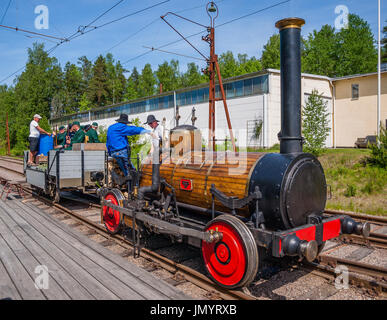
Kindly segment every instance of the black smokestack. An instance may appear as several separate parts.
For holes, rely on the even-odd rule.
[[[300,38],[301,26],[306,22],[302,19],[298,18],[287,18],[277,22],[275,25],[280,31],[280,58],[281,80],[281,131],[279,135],[281,153],[293,153],[302,152],[301,119],[301,55]]]

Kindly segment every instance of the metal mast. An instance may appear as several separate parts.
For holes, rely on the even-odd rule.
[[[206,9],[207,13],[210,18],[210,26],[208,27],[202,25],[189,19],[180,16],[174,13],[170,12],[163,16],[160,17],[206,60],[207,64],[207,68],[203,72],[209,76],[209,133],[208,142],[210,150],[215,150],[216,146],[215,129],[215,105],[216,101],[223,101],[224,108],[225,112],[231,140],[234,152],[236,152],[236,148],[234,136],[232,131],[232,127],[227,105],[222,79],[218,62],[218,57],[215,53],[215,20],[218,15],[218,8],[215,3],[212,1],[207,4]],[[204,55],[196,48],[179,32],[169,23],[164,18],[169,14],[171,14],[188,21],[206,28],[209,33],[201,39],[209,43],[210,49],[210,56],[209,58]],[[218,78],[220,90],[220,97],[216,99],[216,77]]]

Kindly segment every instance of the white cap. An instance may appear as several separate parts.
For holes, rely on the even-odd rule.
[[[37,118],[41,119],[42,118],[39,114],[35,114],[33,118]]]

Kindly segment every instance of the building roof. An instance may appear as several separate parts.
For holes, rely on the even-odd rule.
[[[331,78],[332,81],[344,80],[356,78],[363,77],[371,76],[379,74],[376,72],[374,72],[372,73],[358,74],[345,76],[343,77]],[[381,71],[381,73],[387,73],[387,70],[383,70],[385,71]]]
[[[329,81],[333,79],[328,77],[327,76],[311,74],[307,73],[301,73],[301,76],[304,77],[317,79],[321,80],[325,80]],[[269,68],[267,69],[263,69],[270,73],[280,73],[280,70],[278,69],[273,69]]]

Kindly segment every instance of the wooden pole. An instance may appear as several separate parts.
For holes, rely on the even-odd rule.
[[[214,28],[210,28],[209,40],[210,46],[210,50],[209,73],[209,128],[209,142],[208,140],[210,150],[215,151],[216,146],[215,143],[215,87],[215,55],[214,32]]]
[[[232,131],[232,127],[227,105],[222,79],[218,62],[217,57],[215,53],[215,43],[214,26],[209,29],[209,34],[207,38],[204,38],[210,45],[209,74],[209,139],[209,149],[215,151],[216,146],[215,129],[215,102],[222,99],[224,107],[228,126],[230,133],[230,138],[233,147],[233,151],[236,152],[236,148],[234,136]],[[215,77],[217,76],[221,93],[221,98],[216,98],[216,88]]]
[[[223,85],[221,76],[220,71],[219,65],[217,61],[217,57],[216,56],[215,63],[216,69],[219,82],[220,89],[224,106],[224,108],[228,125],[229,130],[230,134],[230,139],[232,143],[234,153],[235,151],[236,153],[236,148],[235,141],[232,130],[232,127],[229,114],[227,105],[226,98]]]
[[[6,112],[6,127],[7,143],[7,154],[9,157],[10,153],[10,144],[9,133],[8,118],[8,112]]]

